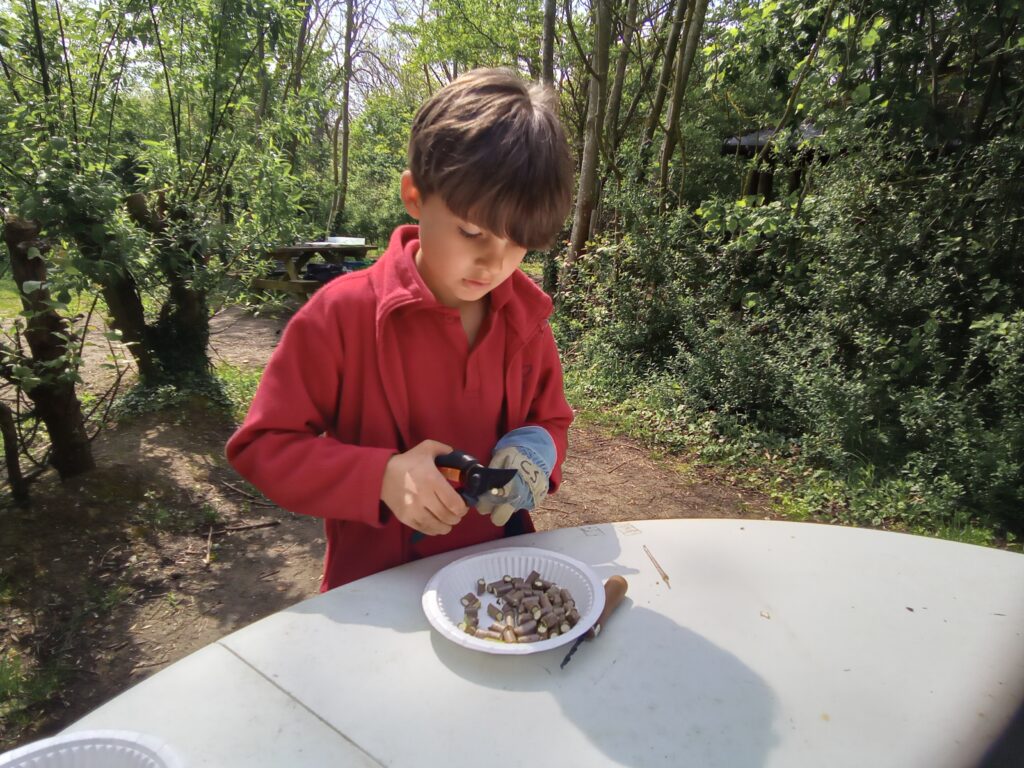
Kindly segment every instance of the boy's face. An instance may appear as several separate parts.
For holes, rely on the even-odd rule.
[[[426,284],[440,303],[446,306],[462,309],[481,300],[511,275],[520,264],[527,249],[458,217],[449,210],[439,195],[435,194],[424,200],[413,182],[411,172],[404,171],[401,181],[401,196],[409,214],[420,222],[420,250],[416,258],[416,265]]]

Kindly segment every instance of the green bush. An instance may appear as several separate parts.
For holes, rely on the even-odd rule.
[[[382,253],[397,222],[410,221],[400,198],[399,189],[401,173],[407,167],[406,152],[409,130],[415,111],[415,105],[407,102],[396,93],[373,97],[353,123],[350,178],[344,213],[339,219],[335,228],[338,233],[367,237],[367,242],[378,244]]]
[[[591,387],[642,396],[684,432],[699,423],[751,445],[784,446],[805,465],[825,471],[803,506],[862,524],[887,523],[936,531],[962,529],[969,521],[1019,533],[1024,525],[1024,290],[1016,244],[1024,233],[1024,180],[1012,170],[1024,164],[1024,145],[1001,139],[939,159],[928,158],[915,146],[846,133],[839,146],[823,146],[806,194],[775,202],[709,198],[694,212],[663,213],[636,190],[622,189],[613,202],[624,224],[622,231],[598,242],[578,264],[567,285],[559,328],[572,364],[586,370]]]

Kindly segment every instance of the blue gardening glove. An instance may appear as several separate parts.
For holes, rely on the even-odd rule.
[[[548,491],[550,474],[554,467],[557,453],[553,440],[547,430],[538,426],[527,426],[510,431],[497,442],[489,467],[499,469],[516,469],[517,473],[511,482],[502,489],[484,494],[475,506],[480,513],[489,515],[496,526],[503,526],[517,510],[524,509],[530,512],[543,500]]]

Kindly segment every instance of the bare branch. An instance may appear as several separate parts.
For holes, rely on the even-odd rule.
[[[30,0],[30,6],[33,30],[36,44],[36,51],[39,63],[42,80],[42,86],[45,100],[49,101],[51,95],[49,73],[45,53],[43,47],[43,39],[37,4],[36,0]]]
[[[68,81],[71,106],[73,131],[73,139],[77,148],[78,140],[79,129],[77,113],[77,101],[75,92],[74,81],[71,69],[70,56],[67,45],[63,22],[63,16],[60,7],[59,0],[54,0],[55,8],[61,40],[61,44],[63,55],[63,60]]]
[[[1,52],[0,53],[0,67],[2,69],[9,88],[16,103],[20,104],[22,103],[20,95],[14,82],[12,74],[13,68],[9,67]]]
[[[118,37],[124,17],[119,15],[117,19],[117,23],[113,32],[101,52],[97,56],[97,60],[96,69],[93,78],[93,83],[90,90],[90,110],[87,125],[91,126],[93,121],[96,105],[99,96],[102,73],[111,48]]]
[[[164,52],[161,38],[159,25],[152,0],[150,0],[149,5],[150,15],[152,22],[166,88],[174,135],[177,165],[180,174],[181,168],[181,144],[180,105],[176,113],[172,87],[169,76],[169,69]]]
[[[582,62],[590,77],[600,80],[600,76],[596,73],[592,66],[589,58],[579,42],[572,19],[572,10],[570,0],[566,0],[565,7],[566,22],[576,49],[580,56]]]

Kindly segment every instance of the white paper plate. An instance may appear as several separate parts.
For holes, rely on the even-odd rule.
[[[595,624],[604,606],[604,590],[600,578],[584,563],[559,553],[535,548],[520,547],[498,549],[458,559],[439,571],[428,581],[422,596],[423,609],[432,626],[446,638],[457,644],[470,649],[498,655],[518,655],[542,652],[565,645],[573,641]],[[460,598],[468,592],[475,593],[477,580],[483,577],[488,583],[500,579],[506,574],[515,577],[526,577],[534,569],[544,578],[571,592],[581,619],[570,631],[555,638],[531,643],[514,644],[481,639],[469,635],[457,628],[465,613]],[[487,604],[498,602],[493,595],[486,593],[480,597],[481,626],[487,626]]]
[[[150,736],[133,732],[98,730],[73,732],[34,742],[0,756],[0,768],[181,768],[182,764],[166,745]]]

